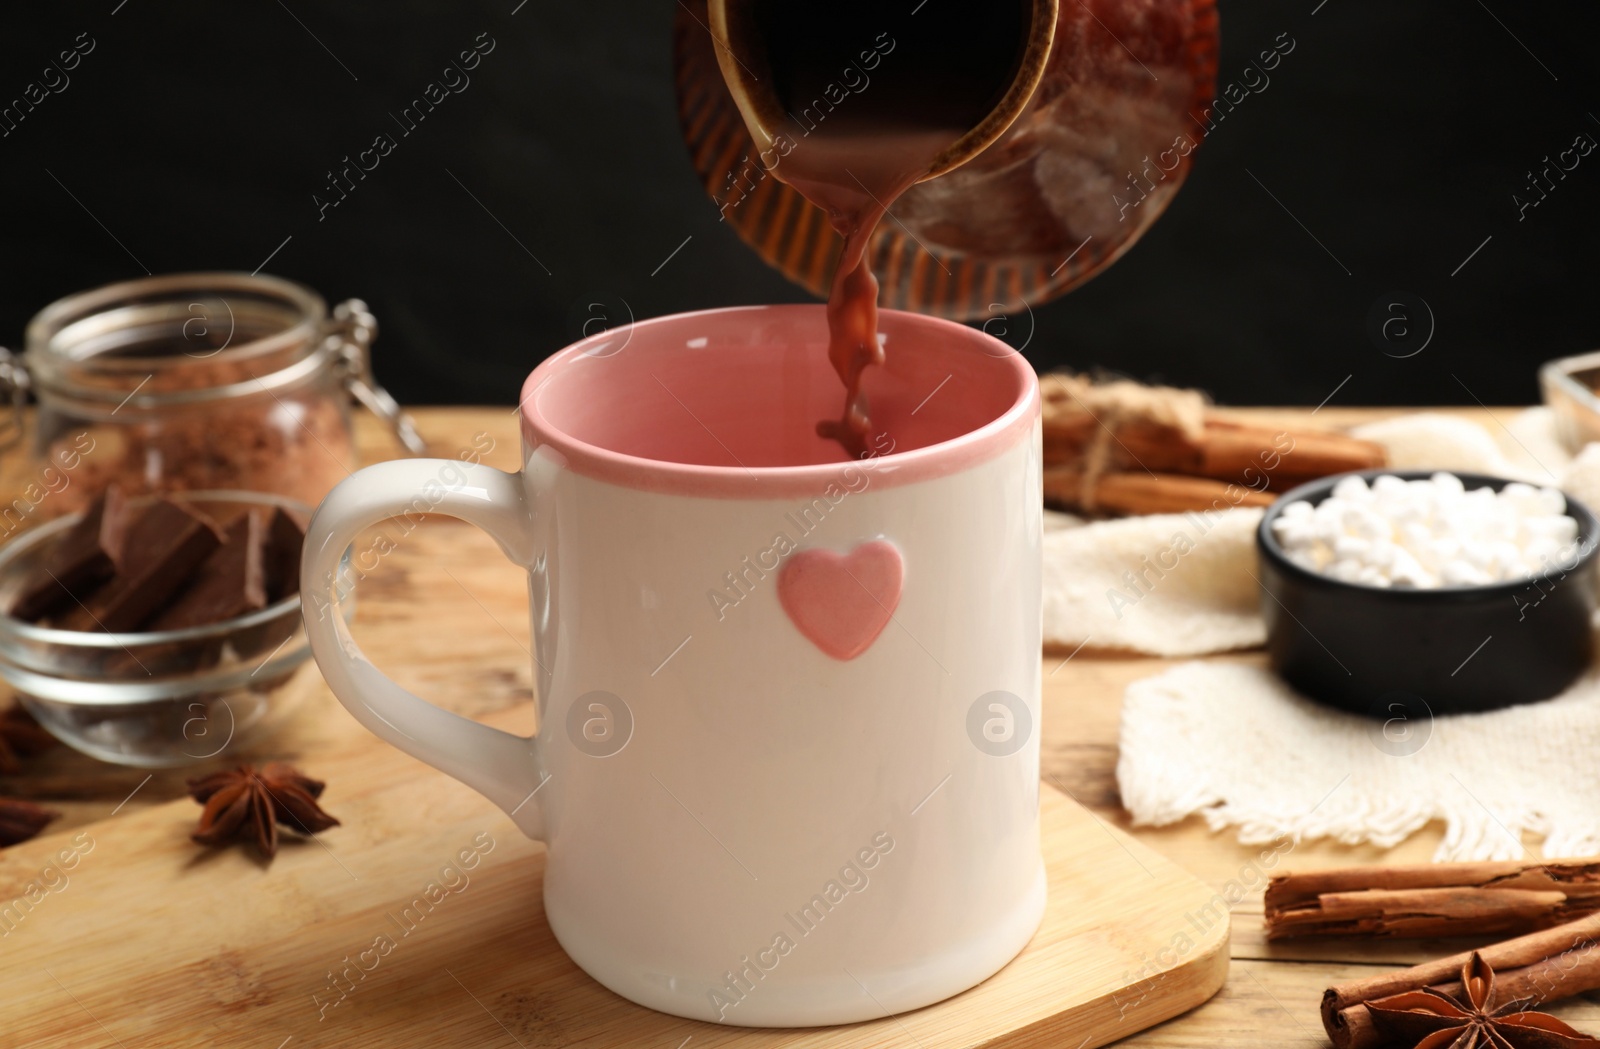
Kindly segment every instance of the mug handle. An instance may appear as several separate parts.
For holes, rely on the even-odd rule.
[[[333,694],[359,722],[380,738],[480,792],[506,812],[530,838],[541,839],[543,827],[536,804],[527,804],[546,779],[537,750],[537,738],[516,736],[444,710],[402,688],[377,669],[355,643],[344,617],[336,609],[341,556],[362,530],[384,520],[416,512],[441,513],[474,524],[493,537],[509,559],[526,569],[535,559],[534,528],[523,477],[483,465],[452,460],[423,458],[389,461],[363,468],[337,484],[321,503],[307,527],[301,570],[302,612],[313,655]],[[465,473],[464,482],[444,487],[439,476],[447,468]],[[443,491],[422,495],[429,483]]]

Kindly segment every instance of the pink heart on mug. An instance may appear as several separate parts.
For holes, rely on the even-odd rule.
[[[855,659],[872,645],[888,623],[901,598],[904,569],[899,550],[888,540],[874,540],[858,546],[847,555],[820,548],[801,549],[788,557],[779,576],[777,589],[781,605],[798,630],[824,653],[841,661]]]

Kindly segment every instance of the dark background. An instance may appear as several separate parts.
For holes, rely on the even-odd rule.
[[[255,269],[277,249],[265,271],[306,282],[330,299],[364,296],[381,322],[377,374],[402,401],[508,403],[528,369],[579,333],[586,302],[626,300],[638,317],[698,308],[808,298],[763,264],[723,225],[691,172],[676,120],[670,41],[672,0],[458,3],[245,0],[229,4],[103,0],[93,4],[9,5],[0,19],[0,102],[16,97],[82,31],[96,40],[63,92],[50,96],[0,143],[0,200],[4,200],[0,342],[16,346],[28,316],[55,297],[150,270]],[[1014,320],[1008,337],[1039,367],[1094,367],[1209,389],[1222,403],[1318,403],[1335,391],[1337,404],[1512,403],[1535,400],[1538,362],[1595,347],[1600,150],[1589,156],[1520,221],[1511,195],[1582,131],[1600,141],[1593,0],[1524,6],[1504,0],[1408,0],[1404,3],[1222,1],[1221,84],[1285,30],[1298,44],[1257,94],[1208,136],[1173,207],[1125,258],[1073,294]],[[329,169],[364,148],[452,57],[486,30],[496,43],[464,92],[447,100],[321,222],[314,202]],[[1435,317],[1435,336],[1420,354],[1396,360],[1366,331],[1368,312],[1397,291],[1422,298]]]

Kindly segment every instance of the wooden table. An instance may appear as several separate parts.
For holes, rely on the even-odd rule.
[[[526,705],[526,731],[534,729],[525,584],[482,533],[456,522],[438,519],[421,527],[450,530],[449,559],[420,555],[415,544],[401,544],[363,585],[353,633],[367,653],[400,683],[448,708],[474,717]],[[1268,947],[1261,933],[1260,887],[1233,909],[1232,970],[1224,990],[1203,1007],[1126,1040],[1139,1046],[1325,1046],[1316,1008],[1325,986],[1386,968],[1403,966],[1462,949],[1460,942],[1328,943]],[[1084,652],[1065,660],[1065,653],[1044,653],[1043,774],[1107,823],[1121,827],[1218,889],[1244,872],[1260,848],[1244,848],[1229,833],[1213,834],[1198,817],[1168,828],[1132,828],[1119,803],[1115,777],[1120,700],[1127,683],[1162,672],[1176,661]],[[61,748],[30,763],[24,775],[0,779],[0,793],[37,797],[63,813],[52,832],[139,810],[181,796],[187,771],[142,772],[105,766]],[[362,748],[385,747],[339,709],[309,664],[289,687],[297,694],[297,712],[255,738],[240,759],[286,758],[309,768]],[[483,432],[495,441],[484,462],[512,470],[518,465],[516,422],[508,409],[421,409],[414,414],[433,455],[454,457]],[[1441,833],[1432,825],[1393,851],[1309,841],[1296,846],[1279,868],[1312,868],[1368,862],[1427,862]],[[1600,1034],[1600,997],[1563,1002],[1552,1010],[1588,1033]],[[372,418],[361,418],[358,437],[364,463],[392,456],[397,448]],[[1398,414],[1392,410],[1329,409],[1320,410],[1312,424],[1339,426]],[[13,453],[0,468],[0,491],[16,490],[30,468]],[[1306,426],[1306,410],[1240,410],[1240,416]],[[1475,409],[1455,413],[1493,427],[1512,411]],[[1252,664],[1262,662],[1257,652],[1215,658]],[[448,629],[416,630],[424,618],[448,625]],[[439,776],[439,790],[468,790]]]

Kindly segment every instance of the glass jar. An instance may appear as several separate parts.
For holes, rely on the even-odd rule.
[[[424,447],[409,419],[372,378],[368,353],[378,326],[362,301],[350,298],[329,312],[323,299],[307,287],[274,277],[227,273],[164,275],[114,284],[58,300],[32,318],[21,358],[0,348],[0,388],[8,388],[13,404],[13,440],[23,432],[23,402],[30,391],[37,402],[33,428],[31,481],[22,496],[0,511],[10,529],[12,517],[52,518],[84,507],[108,482],[117,481],[127,494],[224,489],[273,493],[313,506],[357,465],[349,407],[352,397],[388,421],[400,441],[414,453]]]
[[[311,657],[299,592],[285,595],[264,607],[230,619],[172,630],[112,632],[67,629],[0,616],[0,698],[9,692],[46,730],[66,744],[101,761],[146,768],[190,765],[209,760],[241,745],[252,735],[291,715],[306,689],[284,686]],[[76,516],[60,516],[0,545],[0,608],[10,608],[19,592],[36,578],[59,538],[79,522]],[[280,496],[242,492],[186,492],[170,497],[215,521],[231,521],[246,511],[278,508],[303,519],[312,508]],[[338,609],[348,620],[355,604],[346,593]],[[349,578],[348,549],[338,578]]]

